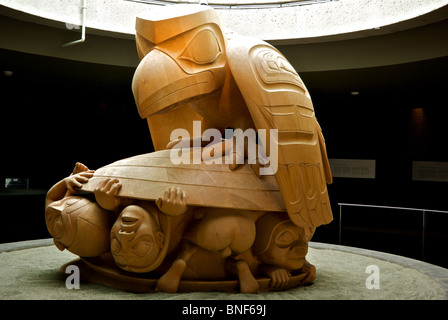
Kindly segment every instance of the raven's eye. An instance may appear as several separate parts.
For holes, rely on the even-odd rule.
[[[193,62],[197,64],[206,64],[214,62],[222,53],[218,40],[215,35],[211,30],[206,29],[201,31],[195,35],[191,41],[187,45],[179,58]]]

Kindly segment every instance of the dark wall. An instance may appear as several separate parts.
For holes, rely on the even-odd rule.
[[[357,179],[335,178],[329,189],[335,219],[330,225],[321,227],[314,240],[334,243],[338,241],[338,202],[412,207],[448,210],[445,198],[448,190],[446,182],[412,182],[412,160],[448,161],[446,151],[445,85],[448,79],[447,72],[447,59],[436,59],[431,61],[397,66],[300,74],[312,95],[317,117],[325,136],[329,158],[376,159],[376,179]],[[30,188],[46,190],[70,173],[75,163],[79,161],[94,169],[123,158],[153,151],[147,123],[139,117],[132,94],[131,85],[134,69],[78,62],[0,50],[0,70],[14,70],[13,76],[9,78],[0,73],[1,103],[0,111],[1,127],[1,140],[0,177],[3,184],[4,177],[25,177],[30,179]],[[4,189],[0,198],[2,214],[12,212],[21,217],[32,216],[20,231],[7,227],[0,242],[48,237],[43,219],[43,203],[45,194],[7,196]],[[387,235],[402,239],[404,233],[398,226],[409,220],[409,228],[414,229],[414,218],[404,216],[392,219],[392,214],[366,212],[361,220],[355,215],[350,223],[348,210],[345,223],[352,226],[351,234],[345,229],[344,244],[370,247],[362,240],[367,232],[355,233],[354,229],[364,226],[383,230],[385,226],[374,224],[372,217],[396,227]],[[436,230],[442,240],[446,242],[446,231]],[[416,230],[411,242],[419,242],[421,237]],[[371,248],[387,251],[388,244]],[[350,95],[351,90],[360,90],[358,97]],[[433,225],[447,225],[444,220]],[[410,247],[414,252],[421,250]]]
[[[95,169],[118,160],[142,153],[152,152],[153,148],[146,120],[140,118],[136,108],[131,89],[133,69],[86,63],[32,55],[4,50],[0,50],[0,121],[1,147],[0,168],[0,213],[15,223],[6,223],[0,236],[0,243],[51,237],[45,226],[44,215],[44,204],[46,192],[53,185],[71,173],[76,162],[82,162],[90,168]],[[4,178],[29,178],[29,189],[4,189]],[[11,70],[15,73],[10,77],[4,76],[3,70]],[[19,227],[15,221],[20,221]]]
[[[448,213],[427,213],[424,232],[422,211],[412,211],[342,206],[342,229],[339,235],[339,215],[341,207],[337,203],[345,203],[429,209],[448,211],[446,199],[448,192],[448,182],[412,181],[412,161],[425,161],[448,162],[446,120],[445,85],[448,80],[448,59],[442,58],[433,60],[387,67],[305,74],[301,75],[311,92],[317,117],[324,134],[329,158],[356,159],[376,159],[376,179],[334,178],[334,183],[328,187],[335,221],[319,228],[313,240],[347,245],[388,252],[424,260],[448,267],[448,257],[443,253],[448,242],[448,234],[445,227],[448,223]],[[350,94],[350,90],[359,90],[360,94],[355,96]]]
[[[96,168],[122,158],[142,153],[154,151],[146,122],[139,117],[132,94],[131,86],[134,69],[71,61],[0,50],[0,70],[14,70],[12,78],[0,74],[2,151],[0,177],[24,176],[30,178],[30,188],[47,188],[60,176],[69,173],[76,161],[84,162],[89,167]],[[435,69],[442,63],[447,64],[447,59],[441,59],[438,63],[424,62],[384,68],[368,68],[359,70],[306,73],[301,75],[312,95],[317,117],[324,133],[330,158],[376,159],[376,180],[335,178],[333,187],[337,201],[356,201],[392,205],[415,205],[441,209],[446,206],[441,195],[446,187],[446,183],[412,182],[412,160],[437,161],[448,161],[444,146],[446,139],[444,105],[445,84],[448,78],[446,70]],[[359,96],[349,95],[349,88],[361,88]],[[416,118],[415,108],[420,108],[424,114],[424,120]]]
[[[312,96],[317,117],[324,133],[329,158],[356,159],[376,159],[376,179],[357,179],[335,178],[331,189],[333,198],[339,202],[344,202],[413,207],[448,210],[444,197],[448,189],[447,182],[434,182],[412,181],[412,161],[448,161],[448,154],[445,147],[448,136],[446,129],[445,86],[448,80],[447,59],[443,58],[432,61],[419,62],[388,67],[369,68],[358,70],[338,71],[308,74],[303,74],[302,78],[308,86]],[[360,94],[355,96],[349,94],[352,89],[359,90]],[[319,81],[325,76],[325,88]]]
[[[0,111],[2,140],[1,177],[26,177],[30,179],[30,187],[47,189],[60,179],[69,174],[77,160],[94,169],[126,157],[153,151],[152,143],[146,121],[139,117],[132,94],[131,85],[134,69],[124,68],[71,61],[7,51],[0,51],[1,70],[14,70],[13,77],[0,76],[1,81],[2,99]]]

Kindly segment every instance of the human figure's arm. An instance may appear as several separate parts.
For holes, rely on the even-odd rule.
[[[127,199],[119,197],[118,194],[122,186],[118,179],[112,179],[108,178],[103,181],[101,185],[94,190],[95,199],[99,206],[106,210],[115,211],[121,207],[129,205],[134,201],[131,199]]]
[[[299,272],[306,273],[308,273],[302,281],[302,284],[312,283],[315,280],[316,276],[316,267],[308,262],[309,261],[305,261],[305,262],[301,269],[299,269]]]
[[[167,215],[172,216],[178,216],[184,214],[188,209],[186,200],[187,200],[185,191],[178,187],[172,187],[170,188],[166,188],[165,192],[163,197],[159,197],[156,201],[156,204],[160,211]]]
[[[284,268],[270,265],[263,265],[261,268],[262,273],[264,274],[271,279],[270,286],[272,288],[281,289],[285,287],[288,283],[291,277],[291,273],[285,269]]]
[[[85,171],[75,174],[73,174],[63,179],[57,183],[47,192],[46,199],[46,208],[50,204],[63,198],[70,195],[77,194],[83,183],[87,183],[94,173],[94,170]]]

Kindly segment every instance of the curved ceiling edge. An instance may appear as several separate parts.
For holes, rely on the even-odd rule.
[[[239,9],[216,9],[223,25],[239,33],[260,38],[269,41],[288,43],[306,43],[350,39],[399,31],[446,19],[447,14],[448,0],[428,0],[424,1],[412,0],[379,0],[375,1],[365,0],[338,0],[309,5],[269,8]],[[86,26],[90,32],[112,37],[128,38],[135,33],[134,28],[136,15],[144,11],[150,10],[155,4],[131,1],[114,1],[114,5],[102,0],[86,0]],[[48,24],[56,24],[63,29],[81,25],[81,12],[82,0],[61,1],[55,0],[2,0],[2,6],[18,12],[26,13],[33,17],[35,23]],[[265,0],[248,1],[254,3],[265,3]],[[237,4],[237,0],[230,1]]]

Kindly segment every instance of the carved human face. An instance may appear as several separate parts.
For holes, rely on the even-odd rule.
[[[54,238],[55,245],[61,250],[66,249],[75,254],[85,257],[91,257],[98,256],[109,251],[110,245],[110,240],[109,236],[111,223],[111,218],[110,214],[95,203],[85,198],[76,196],[70,196],[54,202],[47,207],[45,213],[47,227],[50,233]]]
[[[289,221],[287,221],[277,226],[272,235],[271,241],[266,251],[260,254],[259,258],[264,262],[268,264],[284,268],[290,271],[299,269],[303,266],[308,249],[308,244],[303,240],[302,236],[303,230]]]
[[[156,260],[163,245],[164,237],[160,231],[155,220],[146,210],[139,206],[131,205],[124,209],[116,221],[111,230],[111,252],[114,257],[116,264],[121,268],[128,271],[137,272],[144,272],[143,270],[150,265]]]
[[[84,198],[75,196],[67,197],[53,203],[47,208],[45,213],[46,217],[46,224],[49,232],[60,245],[57,247],[63,248],[63,246],[68,247],[73,243],[77,230],[77,220],[81,213],[87,209],[91,203],[90,201]]]

